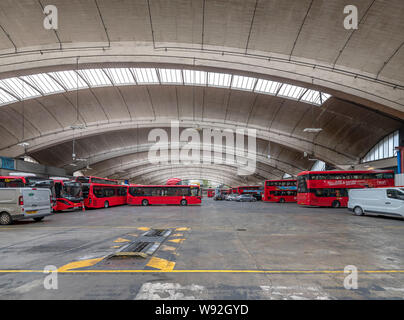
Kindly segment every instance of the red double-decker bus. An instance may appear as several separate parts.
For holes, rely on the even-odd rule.
[[[82,191],[82,186],[80,182],[70,180],[60,179],[53,179],[56,201],[56,203],[53,209],[56,212],[62,211],[70,209],[82,209],[84,205]]]
[[[348,190],[358,188],[368,188],[387,187],[394,186],[394,171],[390,170],[369,170],[365,171],[307,171],[299,173],[297,179],[297,203],[301,205],[329,207],[347,207],[348,199]]]
[[[243,194],[250,194],[257,198],[257,200],[261,200],[262,198],[263,189],[262,186],[237,186],[239,187],[235,187],[231,188],[231,193],[234,194],[240,195]]]
[[[282,203],[289,202],[297,202],[297,180],[266,180],[265,182],[264,193],[262,199],[263,201],[272,202],[278,202]]]
[[[201,203],[201,195],[199,186],[185,185],[187,186],[175,185],[145,185],[141,186],[130,186],[127,199],[127,203],[131,205],[141,205],[145,206],[157,204],[171,204],[184,206]]]
[[[82,183],[82,189],[84,201],[85,208],[107,208],[113,206],[122,205],[127,203],[127,195],[128,185],[114,185],[110,184],[90,183]]]
[[[91,176],[79,176],[75,178],[77,182],[86,183],[91,183],[104,184],[108,184],[117,185],[120,183],[116,180],[115,180],[104,178],[97,177]]]
[[[215,194],[215,189],[206,189],[207,193],[207,197],[210,198],[214,196]]]

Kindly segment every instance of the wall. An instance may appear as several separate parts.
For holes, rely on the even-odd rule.
[[[404,174],[399,174],[395,175],[395,185],[398,186],[404,186]]]

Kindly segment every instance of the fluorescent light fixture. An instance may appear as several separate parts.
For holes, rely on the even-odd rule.
[[[22,142],[17,144],[20,146],[21,146],[25,147],[31,145],[27,142]]]
[[[86,128],[86,125],[81,123],[77,123],[70,126],[70,128],[74,130],[76,129],[81,130]]]
[[[322,131],[324,129],[320,128],[306,128],[302,131],[310,133],[318,133]]]

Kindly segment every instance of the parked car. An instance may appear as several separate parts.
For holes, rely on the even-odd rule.
[[[31,218],[35,221],[41,221],[44,217],[52,214],[52,197],[50,189],[40,188],[0,188],[0,225],[8,225],[13,223],[14,221]]]
[[[236,194],[230,194],[226,196],[226,201],[235,201],[237,196]]]
[[[376,188],[354,189],[349,190],[349,194],[348,209],[353,212],[354,215],[363,215],[367,213],[371,214],[404,217],[404,187],[391,187],[389,188]]]
[[[243,194],[239,196],[236,199],[236,201],[241,202],[256,202],[257,200],[253,195],[247,194]]]
[[[218,194],[214,196],[213,199],[213,200],[217,201],[218,200],[225,200],[225,195],[219,194]]]

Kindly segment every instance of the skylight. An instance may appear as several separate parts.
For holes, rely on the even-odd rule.
[[[16,98],[10,95],[4,91],[0,89],[0,103],[1,105],[11,103],[19,100],[16,99]]]
[[[87,69],[83,70],[78,70],[79,73],[86,81],[91,87],[106,86],[111,85],[111,81],[108,78],[105,72],[101,69]]]
[[[233,78],[231,87],[234,88],[238,89],[251,91],[253,88],[257,79],[256,78],[241,76],[234,75]]]
[[[175,69],[158,69],[160,76],[161,83],[176,84],[181,84],[183,83],[182,74],[181,70]]]
[[[94,69],[82,69],[77,71],[71,70],[37,74],[11,78],[0,80],[0,104],[2,105],[20,100],[58,93],[68,90],[82,89],[90,87],[97,87],[146,84],[186,85],[205,86],[251,91],[262,94],[268,94],[320,106],[332,96],[319,91],[279,82],[252,77],[215,72],[209,72],[197,70],[190,70],[159,68],[96,68]]]
[[[201,85],[205,86],[207,82],[207,72],[203,71],[193,70],[183,70],[184,84],[189,85]]]
[[[231,76],[230,74],[218,73],[209,72],[208,75],[208,84],[209,86],[218,87],[223,87],[227,88],[230,87]]]
[[[156,69],[154,68],[133,68],[130,70],[132,70],[135,76],[136,80],[138,84],[159,84],[159,81]]]
[[[40,90],[42,94],[46,94],[44,95],[55,93],[63,92],[64,90],[60,85],[49,76],[48,75],[43,73],[44,74],[39,74],[20,77],[23,80],[28,83],[32,86]]]
[[[136,83],[132,74],[129,68],[110,68],[108,69],[104,69],[104,70],[112,80],[115,85],[135,85]]]
[[[255,89],[255,92],[264,93],[275,95],[278,92],[279,88],[282,84],[278,82],[271,81],[262,79],[258,79]]]
[[[0,80],[0,88],[4,89],[16,97],[20,99],[25,99],[31,97],[37,97],[41,95],[39,92],[34,89],[28,84],[21,80],[21,79],[14,77],[15,78],[10,78],[2,80]]]
[[[56,72],[48,73],[49,77],[50,76],[57,81],[67,90],[72,90],[77,89],[77,87],[80,89],[85,88],[89,87],[88,86],[78,74],[74,71],[59,71],[61,72]]]

